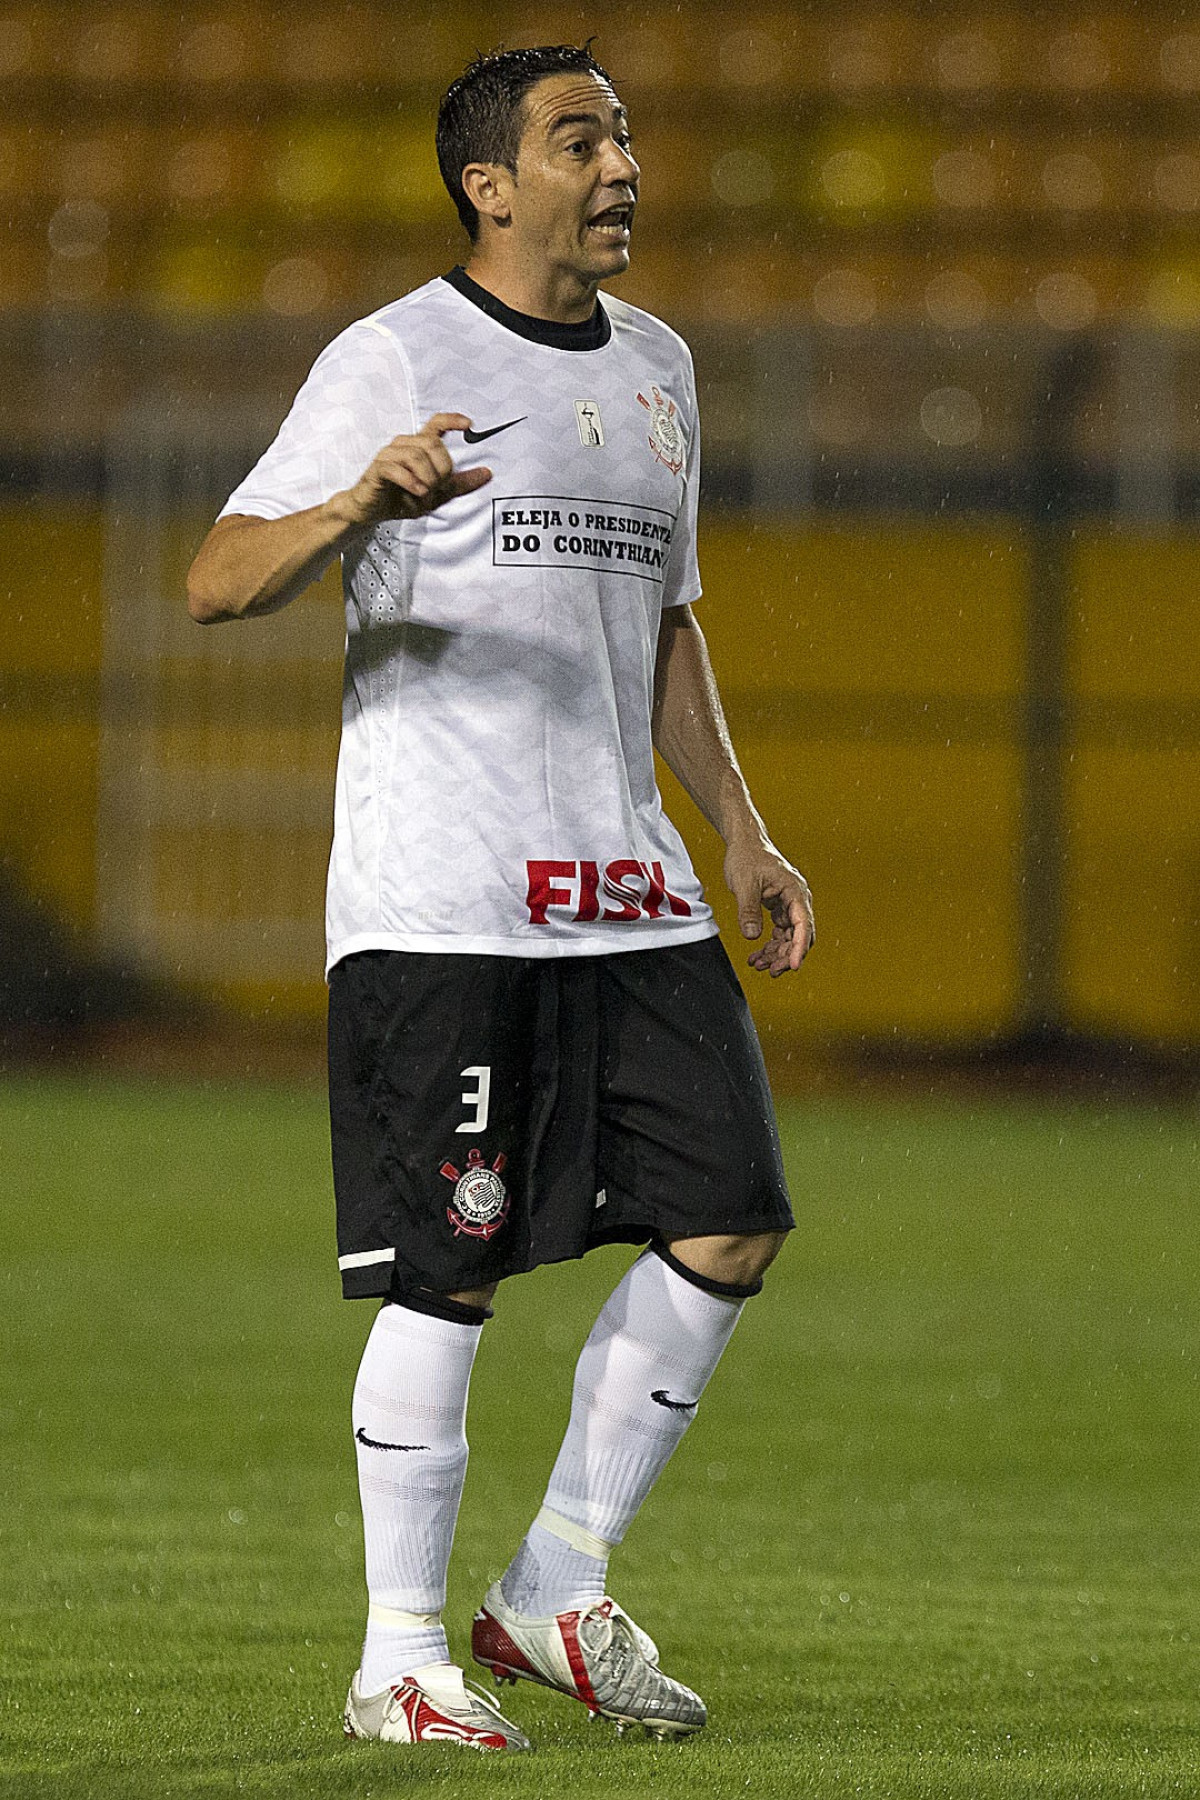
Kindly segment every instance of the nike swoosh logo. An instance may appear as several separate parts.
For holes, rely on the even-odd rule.
[[[521,418],[513,420],[489,429],[480,431],[469,429],[464,430],[463,437],[465,442],[472,445],[483,441],[524,421],[529,416],[524,414]]]
[[[375,1440],[367,1436],[361,1427],[355,1433],[356,1440],[366,1446],[387,1451],[412,1451],[429,1450],[430,1446],[422,1444],[403,1444],[389,1443]]]
[[[654,1390],[651,1394],[651,1399],[658,1404],[671,1410],[677,1410],[681,1411],[694,1410],[698,1403],[677,1401],[670,1398],[665,1390]]]

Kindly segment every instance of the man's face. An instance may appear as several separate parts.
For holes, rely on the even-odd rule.
[[[526,94],[516,182],[511,191],[511,225],[522,247],[539,260],[593,283],[620,273],[628,267],[630,236],[640,171],[630,152],[630,138],[624,111],[608,83],[586,72],[555,75],[542,79]]]

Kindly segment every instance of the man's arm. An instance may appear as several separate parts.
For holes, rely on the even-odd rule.
[[[734,753],[703,634],[688,605],[665,608],[658,641],[652,726],[655,747],[726,844],[725,879],[737,902],[742,935],[751,940],[761,937],[764,907],[774,926],[769,941],[751,954],[749,964],[774,976],[798,969],[815,937],[810,891],[805,879],[775,848],[752,801]]]
[[[457,473],[441,438],[447,432],[468,429],[472,421],[463,414],[435,414],[416,435],[396,438],[380,450],[354,486],[311,508],[273,520],[234,514],[216,521],[190,568],[187,583],[188,608],[194,620],[204,624],[264,615],[279,610],[298,596],[360,532],[387,518],[416,518],[487,483],[492,472],[484,467]]]

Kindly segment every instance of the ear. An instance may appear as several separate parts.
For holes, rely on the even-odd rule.
[[[463,169],[461,180],[464,192],[480,217],[491,219],[498,227],[510,224],[512,210],[511,197],[515,182],[511,172],[503,164],[489,163],[473,163]]]

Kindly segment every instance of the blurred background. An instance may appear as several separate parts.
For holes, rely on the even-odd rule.
[[[588,36],[629,106],[644,178],[632,269],[614,291],[667,317],[694,345],[705,433],[702,617],[745,768],[771,830],[812,881],[822,938],[802,983],[750,984],[776,1076],[885,1065],[1066,1070],[1191,1079],[1200,1042],[1200,133],[1200,21],[1183,5],[477,7],[457,4],[16,5],[0,0],[0,1024],[6,1059],[90,1051],[163,1060],[173,1046],[237,1036],[248,1056],[320,1059],[322,900],[338,717],[342,620],[331,583],[272,621],[201,632],[184,611],[183,572],[219,505],[271,437],[317,350],[345,323],[454,264],[466,249],[435,168],[433,126],[438,95],[476,49]],[[669,800],[720,906],[719,845],[674,789]]]

